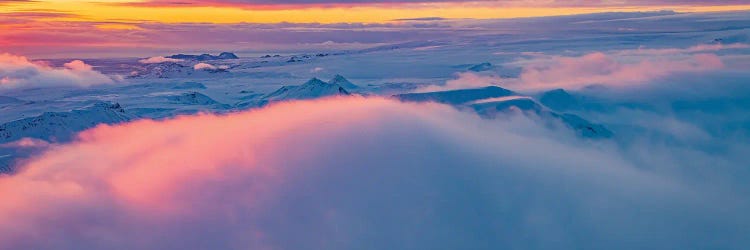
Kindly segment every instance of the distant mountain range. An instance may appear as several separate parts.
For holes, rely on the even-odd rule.
[[[216,56],[209,54],[194,55],[188,54],[179,54],[168,56],[166,58],[186,60],[202,61],[213,60],[239,59],[240,58],[233,53],[227,52],[223,52]]]

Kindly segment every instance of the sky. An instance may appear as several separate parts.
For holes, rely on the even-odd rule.
[[[239,35],[215,43],[232,48],[238,48],[237,44],[245,43],[244,49],[285,49],[280,44],[293,47],[298,38],[281,38],[276,41],[259,41],[257,30],[275,29],[282,25],[288,29],[293,24],[319,24],[328,29],[332,27],[339,29],[360,30],[364,27],[380,27],[387,24],[390,29],[417,20],[518,18],[608,12],[672,10],[680,12],[693,12],[747,10],[750,6],[746,1],[703,1],[669,0],[650,1],[636,0],[587,1],[525,0],[484,0],[480,1],[446,0],[435,1],[423,0],[285,0],[281,1],[259,0],[188,0],[180,1],[146,0],[142,1],[126,0],[70,1],[56,0],[0,0],[0,47],[0,51],[38,58],[47,58],[96,55],[103,56],[122,55],[126,53],[146,54],[151,51],[170,47],[179,39],[182,49],[205,46],[206,40],[189,44],[185,42],[201,38],[193,35],[200,31],[229,29],[236,34],[246,34],[245,38]],[[350,24],[347,26],[330,26],[336,24]]]

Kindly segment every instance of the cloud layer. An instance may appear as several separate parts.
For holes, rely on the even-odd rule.
[[[651,55],[628,61],[616,56],[600,52],[596,52],[577,57],[557,56],[535,61],[525,65],[520,76],[520,87],[534,89],[564,88],[573,89],[599,84],[611,86],[630,86],[647,83],[676,73],[695,72],[702,72],[721,69],[725,66],[720,57],[715,54],[703,53],[698,54],[682,55],[674,57],[660,57]],[[657,53],[664,53],[662,50]]]
[[[572,248],[731,248],[746,245],[749,222],[747,198],[729,189],[701,189],[703,183],[687,183],[674,176],[664,176],[644,170],[660,166],[635,165],[607,145],[580,141],[562,131],[550,131],[522,118],[493,122],[437,104],[406,104],[379,98],[353,97],[277,104],[263,109],[225,115],[184,116],[164,121],[142,121],[116,126],[102,126],[82,133],[75,143],[53,146],[46,153],[25,163],[16,175],[0,177],[0,188],[4,202],[0,203],[0,249],[175,249],[194,248],[217,249],[423,249]]]
[[[160,56],[153,56],[155,57],[151,57],[144,59],[139,60],[138,62],[144,64],[155,64],[167,62],[179,62],[183,61],[182,59],[166,58],[168,57]]]
[[[87,87],[96,85],[113,83],[113,80],[97,71],[93,70],[93,67],[80,60],[76,60],[66,63],[63,68],[56,68],[48,66],[42,63],[33,62],[24,57],[7,54],[0,54],[0,90],[4,89],[19,88],[44,87],[64,86]]]

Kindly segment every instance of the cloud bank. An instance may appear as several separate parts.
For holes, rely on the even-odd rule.
[[[352,97],[276,104],[263,109],[225,115],[184,116],[164,121],[144,120],[116,126],[101,126],[82,133],[75,143],[53,146],[45,153],[25,163],[16,175],[0,177],[0,188],[4,202],[0,203],[0,248],[11,249],[359,249],[638,248],[737,248],[748,244],[748,198],[729,189],[704,189],[705,183],[688,183],[674,176],[656,174],[645,170],[656,166],[636,166],[607,145],[584,142],[537,126],[527,120],[490,121],[437,104],[407,104],[380,98]]]
[[[63,68],[54,68],[41,63],[33,62],[24,57],[7,54],[0,54],[0,90],[5,89],[21,88],[42,87],[68,86],[77,87],[87,87],[104,84],[112,84],[113,80],[97,71],[93,70],[93,67],[80,60],[76,60],[66,63]]]
[[[151,57],[144,59],[139,60],[140,63],[145,64],[154,64],[168,62],[179,62],[184,61],[181,59],[167,58],[163,56],[154,56],[156,57]]]
[[[502,82],[501,78],[496,76],[492,76],[482,75],[470,72],[463,72],[457,73],[455,79],[448,80],[442,85],[430,85],[418,88],[414,92],[426,92],[443,91],[461,89],[476,88],[480,88],[490,86],[495,86]]]
[[[610,54],[599,52],[595,52],[578,57],[556,56],[534,61],[523,66],[518,87],[532,89],[541,89],[558,88],[575,89],[597,84],[621,87],[647,83],[676,73],[695,72],[702,72],[721,69],[725,66],[721,58],[715,54],[704,53],[665,57],[650,55],[629,60]],[[659,53],[671,53],[668,51],[655,51]]]

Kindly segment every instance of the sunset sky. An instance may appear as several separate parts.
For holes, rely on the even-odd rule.
[[[289,41],[256,41],[258,27],[250,24],[262,24],[315,23],[326,25],[341,23],[371,25],[398,25],[407,19],[482,19],[548,16],[603,12],[672,10],[680,12],[728,11],[750,9],[746,1],[704,1],[670,0],[651,1],[637,0],[597,1],[513,0],[464,1],[460,0],[290,0],[275,1],[265,0],[195,0],[173,1],[157,0],[145,1],[123,0],[73,1],[55,0],[0,0],[0,46],[0,50],[41,57],[56,57],[74,54],[84,54],[98,49],[111,52],[110,48],[117,48],[121,51],[140,51],[163,48],[170,42],[191,40],[195,31],[231,28],[235,34],[246,33],[250,38],[228,41],[217,41],[217,43],[231,44],[244,43],[265,48],[274,47],[258,45],[264,43],[284,43]],[[350,25],[345,29],[353,29],[359,27]],[[267,29],[275,29],[275,26],[263,26]]]

